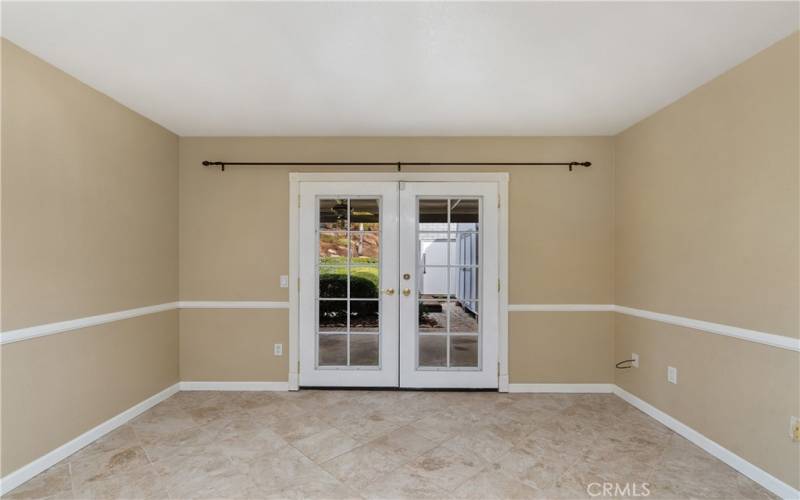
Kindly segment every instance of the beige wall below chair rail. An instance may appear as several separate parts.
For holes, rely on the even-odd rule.
[[[0,346],[2,387],[2,476],[9,473],[70,440],[107,419],[179,381],[178,362],[178,313],[173,310],[80,329],[64,335],[52,335]]]

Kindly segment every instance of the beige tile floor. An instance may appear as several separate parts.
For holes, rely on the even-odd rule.
[[[181,392],[11,492],[6,498],[481,498],[588,498],[587,487],[590,483],[620,483],[620,487],[647,484],[651,498],[770,498],[767,491],[613,395],[551,395],[439,392],[359,391],[303,391],[296,393],[230,392]]]

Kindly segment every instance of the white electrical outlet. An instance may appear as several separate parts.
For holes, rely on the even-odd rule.
[[[639,355],[636,353],[632,353],[631,357],[632,361],[633,359],[631,367],[638,368],[639,366]]]
[[[673,384],[677,384],[677,368],[669,366],[667,372],[667,381]]]
[[[288,288],[289,286],[289,279],[288,275],[281,275],[280,278],[280,287],[283,288]]]
[[[282,356],[283,354],[283,345],[279,343],[275,344],[274,345],[274,356]]]

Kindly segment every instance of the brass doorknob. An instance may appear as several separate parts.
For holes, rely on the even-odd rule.
[[[408,288],[404,288],[402,292],[404,296],[409,296],[411,294],[411,290]]]
[[[395,289],[393,288],[388,288],[384,290],[384,292],[385,294],[390,296],[394,294],[395,293]]]

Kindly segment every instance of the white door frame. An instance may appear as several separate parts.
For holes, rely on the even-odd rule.
[[[498,353],[499,366],[498,383],[500,392],[508,392],[509,385],[508,366],[508,192],[509,173],[504,172],[489,173],[417,172],[309,173],[299,173],[293,172],[289,174],[290,181],[289,212],[289,315],[289,368],[288,381],[290,390],[298,390],[299,386],[299,211],[300,182],[351,182],[370,181],[423,182],[493,182],[497,184],[500,208],[498,234],[498,274],[500,281],[498,307],[499,340]]]

